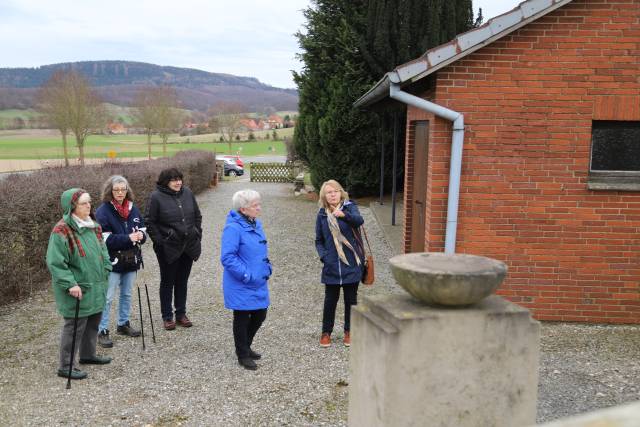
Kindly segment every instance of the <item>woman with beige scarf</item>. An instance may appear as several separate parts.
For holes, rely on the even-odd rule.
[[[345,312],[343,344],[349,347],[351,342],[350,329],[350,316],[351,306],[357,304],[357,295],[358,285],[362,278],[364,257],[362,253],[362,249],[354,233],[364,222],[355,203],[348,199],[348,194],[336,180],[328,180],[321,187],[319,195],[319,209],[316,222],[316,236],[315,243],[318,254],[323,265],[321,281],[325,286],[325,293],[322,328],[320,346],[328,348],[331,344],[331,335],[334,325],[336,307],[340,294],[340,289],[343,288]]]

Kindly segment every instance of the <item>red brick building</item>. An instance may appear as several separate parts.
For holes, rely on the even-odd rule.
[[[640,0],[529,0],[518,7],[388,73],[355,104],[363,108],[391,98],[407,104],[405,175],[405,251],[444,251],[447,222],[452,223],[455,252],[484,255],[505,261],[510,273],[498,293],[532,310],[536,318],[544,320],[640,324]],[[448,203],[451,198],[452,135],[463,130],[463,143],[457,216],[448,218]],[[463,117],[464,127],[454,133],[451,118],[425,110],[417,99],[429,101]],[[407,95],[408,102],[391,93],[395,90]]]

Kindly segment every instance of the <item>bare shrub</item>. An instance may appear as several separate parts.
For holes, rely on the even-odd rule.
[[[135,202],[142,211],[150,194],[155,188],[158,174],[164,168],[175,167],[183,171],[185,184],[196,194],[208,188],[215,172],[215,154],[203,151],[187,151],[178,153],[175,157],[132,163],[111,162],[97,166],[58,167],[43,169],[28,175],[14,174],[0,182],[0,275],[0,304],[28,296],[32,291],[44,288],[49,285],[49,274],[44,261],[51,229],[61,217],[60,196],[65,189],[76,187],[84,188],[91,194],[95,210],[101,202],[100,193],[103,182],[111,175],[118,174],[125,176],[135,191],[137,198]]]

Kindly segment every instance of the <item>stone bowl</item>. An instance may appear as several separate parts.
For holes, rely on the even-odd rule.
[[[465,254],[449,254],[428,252],[426,253],[412,253],[395,256],[389,260],[393,275],[399,285],[415,298],[425,303],[448,306],[463,306],[477,303],[494,292],[505,278],[507,271],[507,266],[503,263],[494,259],[480,256]]]

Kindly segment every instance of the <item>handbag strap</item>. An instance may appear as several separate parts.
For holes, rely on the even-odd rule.
[[[356,239],[363,251],[363,255],[366,256],[366,251],[360,236],[356,231],[357,229],[352,228],[353,232],[354,235]],[[366,230],[362,224],[359,228],[360,229],[361,229],[364,234],[367,245],[369,252],[370,256],[372,253],[367,235]]]
[[[372,256],[372,250],[371,250],[368,238],[366,231],[366,230],[363,225],[359,227],[362,229],[362,230],[364,234],[368,249],[369,249],[369,252]]]

